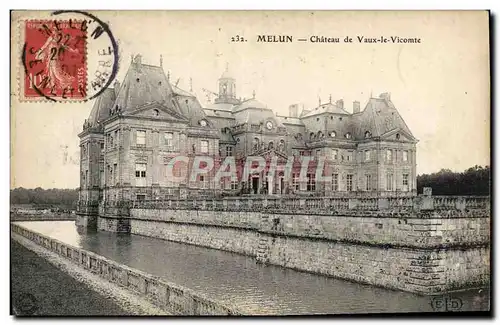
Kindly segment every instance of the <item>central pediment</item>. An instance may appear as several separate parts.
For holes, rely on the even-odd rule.
[[[269,159],[276,156],[277,157],[282,158],[285,160],[289,159],[288,158],[285,153],[278,151],[274,149],[264,149],[253,153],[254,156],[260,156],[266,159]]]

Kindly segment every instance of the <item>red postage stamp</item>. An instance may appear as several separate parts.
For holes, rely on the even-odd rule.
[[[25,74],[23,82],[25,99],[45,98],[50,99],[85,99],[87,94],[87,59],[86,54],[87,28],[85,20],[73,20],[29,20],[25,22],[24,30],[25,40],[23,62]]]

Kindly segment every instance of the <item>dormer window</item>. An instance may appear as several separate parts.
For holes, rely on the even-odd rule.
[[[154,109],[153,111],[153,115],[155,116],[159,116],[159,110],[158,109]]]
[[[351,135],[349,132],[345,134],[345,138],[348,139],[352,138],[351,137]]]
[[[365,134],[365,138],[371,138],[371,133],[368,131],[366,131]]]
[[[207,122],[206,120],[202,120],[201,119],[200,124],[202,127],[206,127],[208,123]]]
[[[398,132],[396,135],[396,139],[399,140],[400,139],[400,135]]]
[[[311,140],[315,138],[315,134],[311,132],[310,134],[310,138]]]
[[[331,131],[329,135],[331,136],[329,137],[335,138],[336,136],[336,132],[335,131]]]

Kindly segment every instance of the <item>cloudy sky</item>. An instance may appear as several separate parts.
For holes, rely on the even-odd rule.
[[[343,99],[348,110],[352,111],[352,101],[359,100],[363,108],[371,94],[376,95],[389,91],[393,102],[417,139],[417,169],[419,174],[433,172],[445,168],[460,171],[474,165],[488,165],[490,161],[489,53],[487,12],[209,12],[104,12],[93,13],[108,23],[114,36],[118,40],[120,57],[118,79],[123,79],[133,54],[141,53],[144,63],[158,65],[162,54],[164,72],[170,71],[171,80],[179,81],[179,86],[189,90],[191,77],[193,89],[202,103],[207,103],[203,87],[217,92],[217,81],[228,63],[231,72],[237,80],[237,95],[249,98],[254,90],[258,99],[280,114],[287,114],[289,104],[300,103],[306,108],[317,106],[319,97],[323,101]],[[20,102],[18,88],[20,47],[18,21],[36,15],[24,13],[14,18],[13,27],[11,133],[11,187],[78,188],[78,134],[92,107],[92,103],[74,103]],[[294,39],[314,36],[339,37],[340,44],[303,42],[283,43],[257,43],[257,35],[291,35]],[[394,36],[420,38],[420,44],[379,44],[357,43],[357,36],[378,38]],[[96,50],[89,47],[89,68],[96,62]],[[246,38],[247,42],[230,42],[237,35]],[[342,43],[346,36],[353,37],[353,43]]]

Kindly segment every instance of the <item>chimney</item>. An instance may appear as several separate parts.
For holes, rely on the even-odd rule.
[[[117,98],[120,88],[121,84],[120,83],[117,79],[116,79],[114,83],[114,89],[115,95]]]
[[[384,99],[388,101],[390,101],[390,93],[386,92],[381,94],[380,93],[379,98]]]
[[[292,117],[298,117],[298,104],[294,104],[289,106],[289,116]]]
[[[360,111],[360,102],[358,101],[353,101],[353,114],[361,112]]]
[[[336,106],[342,109],[344,108],[344,103],[343,99],[340,99],[336,101]]]

